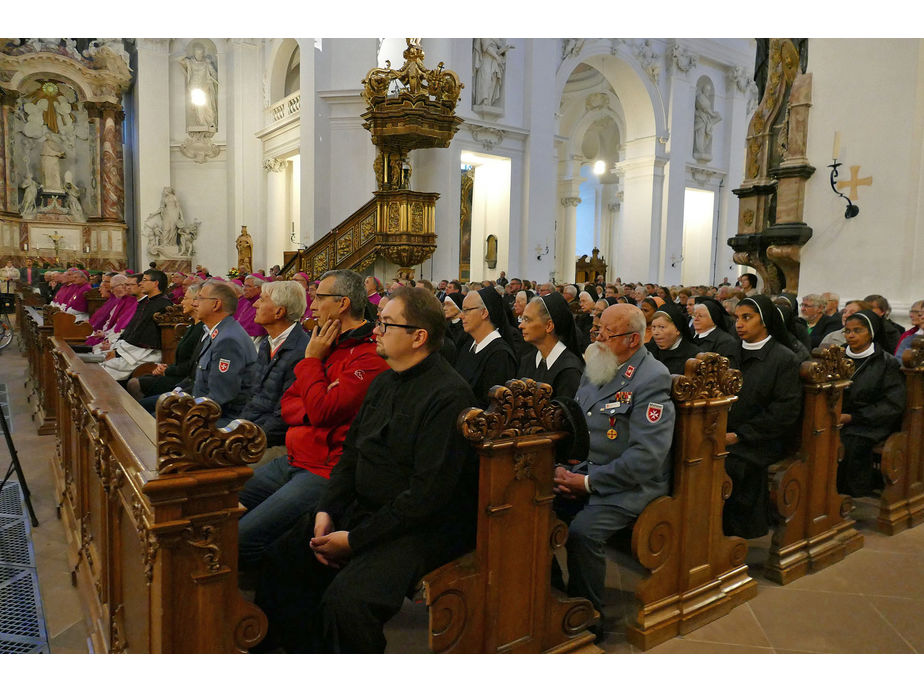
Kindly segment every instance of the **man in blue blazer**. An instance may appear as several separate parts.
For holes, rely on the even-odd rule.
[[[261,292],[254,304],[255,312],[255,322],[266,330],[268,338],[261,341],[257,359],[258,366],[253,396],[245,405],[238,417],[258,424],[266,434],[268,448],[285,444],[287,425],[282,421],[281,408],[282,395],[295,381],[294,367],[304,356],[309,338],[299,321],[306,309],[306,292],[298,283],[293,281],[264,282],[260,288]]]
[[[605,571],[604,545],[613,533],[631,524],[650,501],[669,492],[670,478],[670,453],[676,412],[670,396],[672,379],[666,367],[655,359],[643,345],[646,324],[644,315],[636,306],[615,303],[602,313],[597,340],[585,352],[586,367],[575,398],[584,414],[589,433],[589,452],[586,460],[576,461],[571,470],[559,466],[555,471],[556,509],[563,521],[570,522],[567,545],[569,579],[568,596],[585,597],[602,613]]]
[[[206,332],[198,360],[192,394],[195,397],[207,397],[221,405],[223,419],[236,419],[253,392],[257,366],[257,355],[253,342],[233,316],[238,300],[236,293],[224,282],[209,279],[203,286],[194,300],[198,318],[206,325]]]

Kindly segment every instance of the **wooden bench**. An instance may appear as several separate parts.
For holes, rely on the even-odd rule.
[[[880,510],[877,521],[877,529],[881,532],[891,535],[924,522],[924,337],[915,337],[910,348],[903,353],[902,367],[906,380],[906,405],[901,430],[888,437],[883,445],[880,466],[885,485],[880,502]]]
[[[555,444],[566,436],[560,410],[550,402],[551,388],[528,380],[510,380],[505,387],[493,387],[489,410],[469,409],[460,418],[460,430],[474,445],[480,456],[479,513],[476,550],[429,574],[423,581],[430,617],[430,648],[436,652],[549,652],[592,651],[592,637],[586,629],[597,617],[587,600],[565,598],[551,590],[550,571],[553,550],[566,544],[567,528],[554,516],[552,486]],[[677,411],[673,450],[673,494],[653,501],[640,515],[632,531],[632,552],[650,574],[641,580],[636,590],[637,608],[626,633],[631,644],[646,650],[676,635],[689,632],[721,616],[756,594],[756,582],[747,574],[745,540],[722,534],[722,508],[732,486],[724,468],[727,413],[741,385],[741,373],[728,368],[728,360],[715,354],[702,354],[688,362],[684,376],[675,376],[672,395]]]
[[[428,574],[422,581],[429,614],[431,651],[439,653],[525,653],[594,651],[594,635],[587,630],[597,616],[588,600],[567,598],[552,590],[550,572],[553,550],[564,545],[568,530],[552,511],[555,443],[567,437],[562,410],[551,402],[552,386],[528,380],[509,380],[505,386],[495,386],[490,393],[491,404],[486,411],[472,407],[461,414],[458,427],[479,453],[479,507],[476,550]]]
[[[265,636],[266,618],[258,608],[242,599],[237,582],[237,523],[242,511],[237,494],[253,471],[245,465],[259,461],[266,445],[263,431],[251,422],[237,421],[224,430],[215,427],[221,409],[211,400],[172,393],[161,396],[155,421],[97,364],[83,363],[63,339],[53,338],[50,344],[55,365],[58,445],[52,465],[61,514],[70,542],[68,557],[86,611],[93,649],[97,652],[226,653],[247,651]]]
[[[853,506],[851,497],[837,493],[836,484],[839,447],[840,417],[844,390],[849,386],[854,364],[839,346],[831,345],[813,350],[813,359],[802,364],[800,372],[804,392],[800,449],[797,455],[772,466],[770,470],[771,507],[775,519],[765,576],[780,584],[786,584],[806,574],[816,572],[839,561],[863,546],[863,537],[856,530],[849,513]]]
[[[728,412],[742,384],[741,372],[728,367],[728,359],[713,353],[702,353],[687,362],[684,375],[673,376],[672,398],[677,412],[672,449],[673,463],[671,495],[655,499],[641,512],[632,529],[631,548],[633,556],[651,573],[636,586],[636,610],[627,628],[627,640],[637,648],[647,650],[675,636],[688,633],[728,613],[731,609],[756,596],[757,582],[749,575],[746,563],[747,543],[743,538],[724,536],[722,520],[724,502],[731,493],[731,482],[725,470],[725,440]]]

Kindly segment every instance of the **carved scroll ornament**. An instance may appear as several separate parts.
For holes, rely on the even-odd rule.
[[[830,345],[814,349],[812,353],[813,359],[802,364],[800,374],[802,380],[808,383],[819,384],[828,383],[841,380],[849,380],[854,373],[854,364],[852,360],[846,357],[844,349],[837,345]]]
[[[158,470],[161,475],[191,471],[253,464],[260,460],[266,448],[266,437],[262,429],[250,421],[234,420],[226,427],[220,428],[216,425],[221,413],[221,407],[215,402],[207,398],[194,398],[185,392],[171,392],[160,396],[157,407],[157,432]]]
[[[742,387],[743,379],[740,371],[730,368],[728,359],[715,353],[701,353],[694,359],[688,359],[685,368],[685,374],[674,376],[672,390],[672,397],[677,403],[689,402],[697,400],[723,398],[736,395]]]
[[[487,410],[469,408],[461,413],[458,422],[459,429],[468,440],[476,442],[552,432],[565,430],[563,412],[559,406],[551,402],[552,388],[549,384],[536,382],[530,379],[508,380],[506,385],[495,385],[489,392],[490,405]]]
[[[924,369],[924,337],[915,337],[912,341],[911,346],[902,354],[902,364],[905,369],[914,370]]]

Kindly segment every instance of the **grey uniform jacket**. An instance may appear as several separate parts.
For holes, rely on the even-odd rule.
[[[192,394],[196,397],[209,397],[222,406],[222,417],[233,418],[238,415],[249,398],[254,387],[257,368],[257,353],[252,340],[237,321],[229,315],[208,332],[198,360]]]
[[[593,385],[584,374],[575,398],[583,409],[590,435],[590,449],[588,459],[575,466],[572,471],[589,475],[591,489],[590,504],[617,506],[625,511],[637,515],[655,498],[669,493],[671,464],[670,453],[676,412],[670,396],[672,379],[666,367],[655,359],[645,348],[640,348],[619,370],[615,378],[601,387]],[[615,437],[607,433],[611,429],[616,431]]]

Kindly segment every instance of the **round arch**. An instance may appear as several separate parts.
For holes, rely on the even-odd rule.
[[[269,99],[271,104],[283,99],[285,94],[285,80],[290,60],[295,50],[300,46],[295,39],[287,38],[276,42],[272,45],[269,63],[270,67],[269,74]]]
[[[622,134],[625,142],[651,137],[654,143],[666,134],[667,129],[659,92],[638,65],[611,54],[609,43],[601,44],[588,42],[577,56],[568,57],[562,62],[556,77],[556,93],[560,103],[567,80],[578,64],[585,63],[601,73],[618,96],[625,114],[625,129]]]
[[[607,106],[601,109],[585,112],[571,128],[570,132],[566,134],[568,138],[567,147],[567,157],[570,159],[582,155],[581,146],[588,130],[602,120],[607,119],[612,121],[616,129],[618,139],[621,145],[625,142],[625,134],[626,124],[621,115]]]

